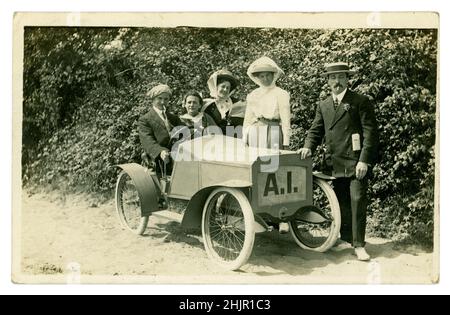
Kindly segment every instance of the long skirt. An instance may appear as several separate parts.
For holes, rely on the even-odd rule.
[[[250,126],[249,126],[246,138],[246,141],[249,146],[256,147],[268,148],[273,149],[282,149],[283,139],[283,135],[282,130],[280,125],[280,121],[275,120],[257,119],[259,120]]]

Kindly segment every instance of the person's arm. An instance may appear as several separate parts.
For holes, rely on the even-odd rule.
[[[252,102],[251,98],[251,94],[250,93],[247,97],[247,103],[243,124],[243,138],[244,140],[245,138],[248,143],[248,139],[247,139],[249,131],[250,126],[258,119],[252,109],[251,102]]]
[[[362,102],[360,103],[359,110],[360,121],[362,129],[363,135],[363,140],[361,144],[361,151],[359,161],[364,163],[373,165],[375,162],[377,154],[378,142],[379,141],[378,137],[377,122],[376,120],[373,106],[368,98],[364,97]]]
[[[311,153],[315,150],[320,143],[324,135],[325,131],[324,126],[324,122],[320,106],[320,104],[318,104],[316,110],[316,112],[315,117],[311,126],[307,134],[307,136],[305,140],[304,147],[311,150]]]
[[[211,126],[217,126],[216,122],[214,120],[210,115],[205,112],[203,115],[204,115],[203,119],[201,120],[204,120],[204,125],[203,127],[205,128]]]
[[[169,152],[169,149],[162,146],[157,142],[152,125],[148,117],[144,116],[139,119],[138,124],[138,131],[141,144],[145,152],[151,156],[154,160],[155,159],[162,154],[160,153],[163,151]]]
[[[288,92],[282,90],[278,98],[278,103],[281,122],[281,126],[283,134],[283,146],[285,147],[289,147],[290,142],[291,126],[291,118],[290,101],[290,97]]]

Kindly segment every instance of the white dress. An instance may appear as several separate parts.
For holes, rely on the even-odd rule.
[[[272,84],[267,87],[263,86],[255,76],[251,72],[251,67],[261,59],[256,60],[249,68],[249,75],[252,80],[260,86],[260,87],[251,92],[247,97],[247,106],[243,126],[244,136],[250,146],[266,147],[271,148],[281,148],[281,145],[289,146],[291,125],[290,121],[291,117],[290,106],[290,97],[288,92],[276,86],[275,82],[283,72],[271,59],[265,57],[260,59],[267,58],[263,62],[268,63],[272,62],[274,67],[280,70],[274,73],[274,78]]]

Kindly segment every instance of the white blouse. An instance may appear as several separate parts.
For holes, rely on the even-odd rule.
[[[225,119],[226,115],[227,112],[231,109],[233,104],[231,99],[229,98],[225,100],[222,100],[216,99],[216,105],[221,115],[222,119]]]
[[[246,134],[249,127],[257,122],[259,118],[264,118],[269,120],[273,120],[275,119],[280,120],[281,127],[283,134],[283,146],[289,146],[290,139],[291,123],[290,101],[290,97],[288,92],[276,86],[268,88],[260,87],[251,92],[247,97],[247,106],[243,125],[244,133]]]
[[[192,121],[192,123],[197,124],[201,123],[202,122],[203,114],[202,112],[199,112],[195,117],[190,115],[187,113],[181,116],[180,118]]]

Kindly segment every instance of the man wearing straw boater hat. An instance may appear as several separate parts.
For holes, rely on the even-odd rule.
[[[372,104],[366,96],[358,94],[348,89],[349,76],[354,73],[350,69],[348,63],[339,62],[325,65],[325,71],[322,75],[326,77],[332,93],[327,99],[319,103],[313,123],[308,132],[303,148],[298,151],[302,159],[309,157],[325,137],[325,147],[324,172],[336,178],[333,182],[335,192],[339,201],[341,212],[341,238],[337,243],[338,247],[344,247],[346,242],[353,246],[358,259],[364,261],[370,260],[370,256],[365,249],[365,236],[366,222],[368,174],[376,159],[378,142],[377,125]]]

